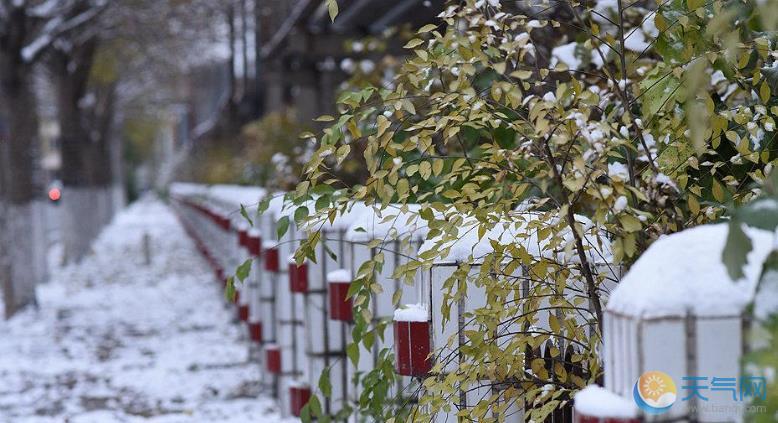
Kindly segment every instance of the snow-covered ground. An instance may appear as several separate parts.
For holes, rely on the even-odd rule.
[[[234,310],[226,306],[210,271],[168,208],[156,199],[144,199],[121,213],[96,242],[90,255],[80,264],[54,270],[51,282],[38,288],[39,310],[28,310],[6,322],[0,322],[0,422],[254,422],[282,422],[273,401],[260,392],[260,366],[249,359],[249,345],[243,328],[234,323]],[[144,266],[142,242],[144,232],[150,236],[152,263]]]

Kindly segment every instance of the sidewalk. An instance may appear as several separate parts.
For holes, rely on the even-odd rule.
[[[248,342],[241,328],[233,323],[234,310],[226,307],[212,275],[168,208],[158,200],[141,200],[118,216],[97,241],[91,254],[81,264],[53,271],[52,282],[38,289],[40,309],[26,311],[8,322],[0,322],[0,422],[247,422],[268,423],[281,421],[273,402],[260,393],[258,364],[248,361]],[[142,242],[144,232],[151,237],[151,265],[145,266]]]

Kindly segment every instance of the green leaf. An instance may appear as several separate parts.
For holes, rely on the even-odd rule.
[[[347,355],[355,367],[358,365],[360,353],[359,350],[359,345],[353,342],[348,344],[347,349]]]
[[[738,280],[744,275],[743,268],[746,263],[748,254],[752,248],[752,244],[750,239],[743,230],[740,223],[736,220],[732,220],[729,225],[729,230],[725,247],[722,253],[722,260],[726,267],[729,275],[734,280]]]
[[[235,277],[243,283],[250,273],[252,265],[253,259],[248,259],[237,268]]]
[[[268,209],[271,198],[272,197],[267,196],[261,200],[258,206],[258,214],[262,214]]]
[[[322,372],[319,378],[318,386],[320,390],[325,397],[330,397],[331,395],[332,388],[330,380],[330,368],[326,367]]]
[[[303,206],[296,209],[294,214],[294,218],[295,222],[299,224],[300,223],[307,217],[308,217],[309,211],[307,207]]]
[[[252,228],[254,225],[252,219],[249,217],[246,209],[242,203],[240,207],[240,212],[243,218],[247,220]]]
[[[226,299],[231,302],[235,301],[235,296],[236,292],[234,284],[234,278],[231,276],[227,278],[226,283],[224,294]]]
[[[331,21],[335,22],[334,21],[339,12],[337,0],[327,0],[327,5],[329,14]]]
[[[288,216],[283,216],[282,218],[278,220],[277,227],[277,238],[280,240],[286,233],[289,227],[290,222]]]

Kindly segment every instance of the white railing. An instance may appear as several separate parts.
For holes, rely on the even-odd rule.
[[[284,215],[292,219],[293,210],[278,193],[270,199],[267,211],[258,215],[256,206],[267,193],[259,188],[174,184],[170,191],[173,206],[186,229],[212,267],[217,281],[222,284],[244,260],[253,260],[252,271],[244,284],[237,283],[236,317],[246,322],[246,336],[252,340],[252,356],[264,369],[261,384],[278,399],[283,414],[297,416],[317,385],[320,374],[329,368],[332,395],[321,403],[326,413],[333,415],[359,400],[361,389],[354,377],[374,369],[381,348],[394,348],[400,380],[391,395],[411,397],[418,389],[418,377],[425,375],[434,361],[450,356],[456,358],[457,339],[464,343],[464,331],[473,325],[462,317],[487,304],[484,288],[468,285],[468,294],[453,307],[447,320],[440,314],[444,283],[464,260],[456,254],[468,253],[471,276],[479,273],[478,257],[490,253],[489,234],[482,240],[464,237],[443,257],[417,273],[414,287],[405,286],[394,274],[397,267],[415,258],[422,250],[440,247],[422,225],[400,225],[411,234],[401,234],[411,242],[400,246],[395,225],[387,222],[386,215],[397,215],[397,222],[405,222],[418,210],[411,207],[404,212],[385,210],[379,213],[373,208],[357,204],[346,213],[316,229],[322,231],[315,262],[306,261],[300,266],[291,258],[305,232],[293,223],[279,240],[276,225]],[[710,348],[709,339],[730,335],[740,345],[740,316],[729,313],[724,320],[709,315],[691,321],[688,314],[673,320],[672,316],[627,315],[618,308],[619,301],[629,303],[630,295],[621,292],[606,311],[604,357],[606,388],[588,388],[577,401],[575,414],[569,410],[558,413],[553,422],[569,422],[573,413],[579,422],[637,422],[643,418],[631,402],[633,383],[649,362],[657,370],[672,372],[673,354],[684,355],[688,346],[695,346],[694,364],[703,370],[736,369],[740,354],[739,348]],[[345,296],[349,285],[358,274],[361,265],[379,252],[384,255],[384,268],[375,277],[382,290],[370,299],[375,322],[394,320],[394,330],[389,329],[370,351],[362,349],[358,363],[354,367],[344,354],[352,328],[350,302]],[[462,393],[451,399],[452,411],[435,416],[435,421],[456,421],[456,407],[471,406],[483,398],[498,397],[499,381],[484,380],[482,385],[460,387]],[[610,291],[642,290],[634,286],[616,286],[621,272],[609,264],[607,253],[591,260],[596,271],[607,276],[602,287],[605,301]],[[529,293],[526,270],[518,267],[514,275],[519,296]],[[392,298],[402,288],[401,304],[416,304],[412,309],[397,311]],[[523,410],[512,404],[507,421],[523,422]],[[549,318],[538,315],[537,328],[550,331]],[[459,363],[456,359],[447,360],[441,371],[454,371]],[[255,224],[250,228],[239,212],[242,204]],[[593,316],[584,314],[577,323],[593,327]],[[692,330],[696,338],[691,341],[683,330]],[[681,328],[664,336],[664,329]],[[673,352],[666,348],[668,341],[675,345]],[[623,280],[640,278],[632,273]],[[676,411],[667,415],[683,419]],[[613,407],[597,407],[601,401]],[[567,345],[561,353],[572,354]],[[502,241],[505,233],[493,235]],[[678,331],[678,340],[670,335]]]

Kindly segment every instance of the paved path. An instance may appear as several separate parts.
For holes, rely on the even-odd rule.
[[[54,280],[37,291],[41,309],[27,311],[7,322],[0,322],[0,422],[218,422],[280,422],[272,401],[262,396],[258,382],[260,367],[248,361],[248,344],[241,328],[233,323],[233,312],[225,306],[210,272],[168,208],[159,201],[146,199],[137,203],[118,216],[95,243],[92,254],[79,264],[55,270]],[[152,264],[144,266],[142,240],[144,232],[151,236]]]

